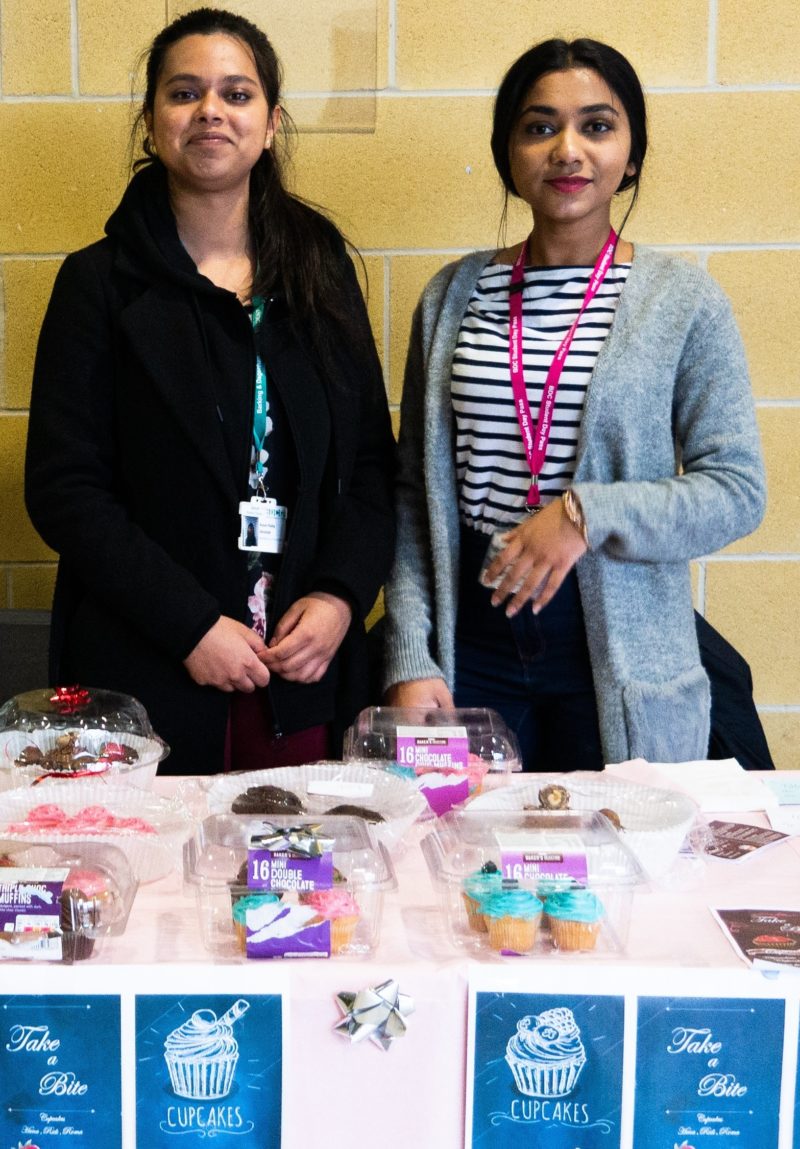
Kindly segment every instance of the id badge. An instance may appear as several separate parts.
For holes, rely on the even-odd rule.
[[[283,551],[288,512],[286,507],[277,505],[276,500],[267,498],[254,498],[239,504],[240,524],[239,549],[246,551],[279,554]]]

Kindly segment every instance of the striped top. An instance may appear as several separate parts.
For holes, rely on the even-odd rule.
[[[481,272],[461,324],[452,367],[451,395],[456,427],[456,465],[461,522],[489,534],[523,519],[530,474],[514,406],[509,367],[509,302],[510,264],[490,264]],[[542,504],[552,501],[569,486],[575,466],[578,437],[587,387],[598,355],[611,326],[630,264],[612,264],[599,290],[582,317],[565,363],[558,389],[547,455],[539,482]],[[593,267],[526,267],[523,297],[523,361],[527,392],[534,426],[537,419],[543,388],[552,359],[580,308],[592,273]]]

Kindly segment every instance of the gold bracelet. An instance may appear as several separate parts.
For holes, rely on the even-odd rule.
[[[562,496],[562,502],[565,513],[570,522],[580,533],[588,550],[589,546],[588,528],[582,507],[579,498],[573,489],[567,489]]]

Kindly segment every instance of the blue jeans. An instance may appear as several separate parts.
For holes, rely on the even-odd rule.
[[[491,606],[491,591],[480,584],[478,578],[490,537],[462,526],[459,598],[456,637],[456,673],[455,702],[457,707],[486,707],[497,711],[520,740],[524,771],[541,772],[603,769],[603,760],[592,674],[576,573],[572,570],[551,602],[536,616],[527,604],[513,619],[507,619],[503,606]]]

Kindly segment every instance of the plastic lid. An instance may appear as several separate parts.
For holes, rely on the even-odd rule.
[[[28,732],[46,729],[71,730],[82,729],[139,735],[148,738],[157,738],[144,707],[134,697],[105,689],[87,688],[77,685],[37,689],[14,696],[0,707],[0,731],[13,730]]]
[[[465,729],[470,753],[482,759],[492,772],[518,771],[522,768],[520,750],[515,736],[497,712],[483,708],[445,709],[425,707],[421,708],[372,707],[362,710],[344,736],[344,758],[352,760],[372,759],[397,760],[397,727],[424,728],[460,727]]]

